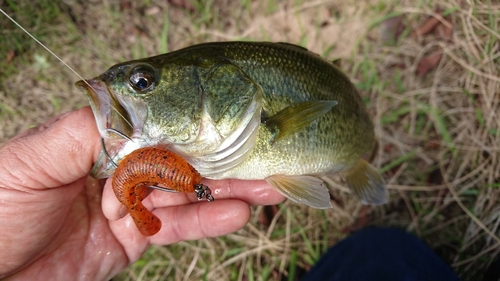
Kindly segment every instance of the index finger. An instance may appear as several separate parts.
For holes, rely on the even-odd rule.
[[[281,203],[285,198],[264,180],[241,180],[235,179],[215,180],[203,179],[202,183],[208,186],[212,191],[216,204],[218,200],[227,199],[234,199],[243,201],[250,205],[271,205]],[[170,193],[157,190],[154,190],[143,202],[147,208],[151,209],[179,205],[189,204],[198,201],[194,194],[182,193]],[[116,197],[111,186],[111,179],[108,179],[104,188],[102,203],[102,208],[106,217],[111,220],[116,220],[120,218],[120,210],[122,205]]]
[[[281,203],[286,198],[278,192],[269,184],[263,180],[242,180],[236,179],[214,180],[205,179],[201,182],[209,187],[210,187],[215,198],[233,199],[238,199],[246,202],[250,205],[271,205]]]

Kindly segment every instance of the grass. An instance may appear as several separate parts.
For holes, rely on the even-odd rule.
[[[340,58],[341,66],[360,90],[374,120],[379,143],[374,165],[381,169],[391,191],[391,202],[385,206],[364,208],[341,184],[333,193],[334,210],[321,211],[288,202],[282,203],[269,227],[263,226],[258,219],[264,207],[254,207],[251,222],[240,231],[223,237],[152,247],[136,262],[117,276],[116,280],[286,280],[311,267],[328,248],[347,235],[343,230],[368,215],[367,225],[397,226],[416,234],[426,242],[466,280],[477,280],[499,253],[500,172],[500,119],[497,112],[500,107],[499,42],[500,6],[492,0],[470,6],[455,0],[410,2],[356,0],[347,5],[339,1],[224,1],[189,1],[188,8],[175,6],[164,1],[133,1],[129,5],[111,2],[89,4],[81,2],[69,6],[61,2],[41,0],[34,5],[27,1],[8,1],[0,6],[84,77],[94,77],[115,63],[174,50],[199,42],[233,40],[258,40],[285,41],[301,45],[332,60]],[[85,98],[73,85],[78,78],[6,19],[0,15],[0,127],[0,143],[24,129],[41,123],[58,114],[87,104]],[[434,34],[414,39],[410,33],[435,12],[437,5],[453,24],[453,36],[447,41]],[[419,60],[435,50],[444,53],[438,65],[423,77],[415,74]],[[386,42],[386,20],[401,17],[404,28],[399,38]]]

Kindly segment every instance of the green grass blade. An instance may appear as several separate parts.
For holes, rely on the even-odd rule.
[[[160,49],[160,54],[167,53],[168,51],[168,39],[169,21],[168,15],[169,14],[165,13],[163,19],[163,26],[162,31],[160,37],[160,44],[159,51]]]
[[[295,280],[296,269],[297,257],[297,251],[293,250],[291,254],[289,268],[288,273],[288,280]]]
[[[380,173],[384,173],[395,167],[396,167],[402,164],[403,163],[407,162],[411,159],[417,154],[418,150],[416,149],[414,149],[404,155],[399,157],[388,164],[384,166],[380,169]]]
[[[439,114],[438,109],[434,108],[430,110],[432,115],[433,115],[435,122],[437,132],[439,133],[448,146],[449,149],[453,152],[455,151],[454,146],[454,144],[451,136],[447,128],[445,119]]]

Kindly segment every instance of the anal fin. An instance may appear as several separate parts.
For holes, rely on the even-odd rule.
[[[360,199],[363,204],[381,205],[386,203],[388,199],[388,193],[383,179],[377,170],[363,159],[359,159],[354,166],[350,169],[341,173],[342,177],[344,178],[348,186]]]
[[[283,195],[295,202],[305,204],[315,208],[321,209],[332,208],[329,192],[322,180],[314,176],[302,175],[295,176],[283,175],[273,175],[265,179],[270,184]]]

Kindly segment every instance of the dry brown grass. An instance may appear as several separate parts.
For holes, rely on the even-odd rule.
[[[500,119],[498,113],[500,98],[499,58],[500,33],[500,4],[453,0],[441,1],[422,1],[415,5],[412,1],[351,1],[349,6],[342,1],[265,1],[214,1],[210,9],[199,7],[192,12],[158,0],[147,5],[108,1],[103,4],[61,4],[58,18],[49,25],[30,26],[25,16],[11,12],[16,19],[42,35],[46,44],[85,77],[94,77],[116,62],[161,53],[161,33],[167,31],[167,49],[172,50],[199,42],[233,40],[260,40],[283,41],[300,44],[331,59],[342,58],[342,67],[360,89],[374,117],[379,143],[375,165],[383,169],[391,192],[391,201],[387,206],[364,208],[339,184],[333,195],[335,199],[333,210],[321,211],[288,202],[282,204],[269,229],[257,222],[263,207],[254,208],[254,217],[245,228],[229,236],[151,248],[136,265],[129,266],[116,280],[246,280],[279,280],[280,276],[289,276],[290,265],[307,268],[318,259],[321,253],[346,235],[340,231],[354,223],[373,225],[391,225],[405,228],[422,238],[459,272],[464,280],[476,280],[499,253],[500,196]],[[87,104],[84,98],[73,86],[76,77],[38,46],[28,44],[9,64],[19,70],[0,77],[0,142],[29,127],[40,123],[57,114]],[[449,40],[434,34],[414,38],[408,35],[432,15],[445,20],[435,13],[438,3],[441,10],[450,12],[448,20],[453,25],[453,34]],[[387,42],[388,27],[383,19],[388,14],[399,16],[406,28],[399,40],[392,44]],[[435,52],[443,55],[438,65],[425,76],[415,75],[421,58]],[[21,33],[18,29],[0,17],[3,37]],[[0,51],[0,61],[8,56]]]

